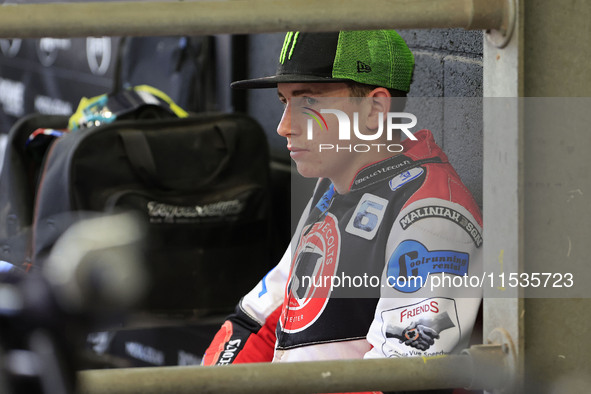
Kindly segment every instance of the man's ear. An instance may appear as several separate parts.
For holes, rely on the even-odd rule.
[[[387,118],[387,114],[390,110],[391,96],[390,92],[386,88],[378,87],[369,93],[366,100],[370,100],[368,104],[370,106],[369,111],[367,118],[366,125],[369,130],[377,130],[379,127],[380,119],[379,114],[383,112],[382,122]]]

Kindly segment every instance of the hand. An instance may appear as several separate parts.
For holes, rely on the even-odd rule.
[[[423,351],[428,349],[435,343],[435,339],[439,339],[439,335],[436,331],[431,328],[421,324],[417,324],[416,322],[412,322],[408,327],[403,330],[402,335],[394,337],[399,339],[400,343],[404,343],[405,345],[410,346]]]

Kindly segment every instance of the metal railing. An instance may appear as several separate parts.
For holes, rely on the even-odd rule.
[[[0,38],[181,35],[266,33],[292,30],[311,31],[326,31],[387,28],[455,28],[496,30],[504,43],[511,32],[514,14],[511,0],[301,0],[232,0],[224,1],[144,2],[104,2],[0,5]],[[83,371],[78,373],[79,393],[85,394],[174,392],[178,394],[200,392],[285,393],[333,392],[379,390],[383,391],[421,390],[463,387],[474,389],[507,389],[514,380],[514,352],[506,345],[476,345],[460,355],[387,359],[326,361],[295,363],[233,365],[222,367],[179,367],[139,368]]]
[[[278,0],[226,0],[222,1],[134,2],[100,2],[29,4],[5,4],[0,7],[0,38],[16,38],[106,36],[190,35],[263,33],[295,30],[306,31],[329,31],[386,28],[440,28],[491,29],[507,31],[510,24],[511,0],[300,0],[296,1]]]
[[[289,394],[319,392],[386,391],[423,390],[453,388],[486,389],[507,389],[513,380],[511,364],[512,352],[508,345],[476,345],[458,355],[381,359],[322,361],[287,363],[261,363],[206,367],[175,367],[135,368],[81,371],[78,375],[78,394],[159,394],[164,392],[177,394],[210,393],[276,393]]]

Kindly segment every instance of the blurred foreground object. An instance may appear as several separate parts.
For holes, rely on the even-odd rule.
[[[144,294],[147,278],[142,268],[141,241],[145,230],[133,216],[125,214],[111,216],[89,219],[72,225],[58,241],[52,250],[48,263],[43,268],[43,273],[53,289],[61,308],[69,312],[76,312],[100,310],[126,309],[136,304]]]
[[[4,394],[26,393],[31,394],[42,393],[65,394],[74,393],[76,371],[82,364],[81,352],[86,334],[97,323],[122,314],[140,300],[146,287],[146,276],[142,268],[141,250],[144,231],[138,221],[131,215],[121,214],[113,216],[92,218],[72,225],[58,241],[44,269],[27,274],[15,272],[3,273],[0,277],[0,392]]]

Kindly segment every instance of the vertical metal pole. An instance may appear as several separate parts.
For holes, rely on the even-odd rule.
[[[523,94],[523,0],[516,0],[514,9],[515,21],[510,39],[506,41],[498,32],[490,32],[485,35],[483,52],[484,112],[483,161],[484,249],[484,268],[486,272],[498,274],[513,272],[520,272],[523,266],[524,218],[523,192],[524,188],[523,163],[523,122],[519,99]],[[524,305],[517,289],[503,288],[495,288],[485,291],[483,329],[484,341],[504,342],[499,331],[494,329],[500,328],[512,341],[506,346],[512,346],[517,358],[515,365],[517,376],[522,376],[523,370],[524,329],[523,325]],[[522,391],[517,382],[514,390],[517,394]]]
[[[573,289],[589,288],[591,245],[591,167],[589,159],[591,140],[589,126],[591,117],[591,1],[579,1],[560,3],[553,0],[523,0],[525,4],[524,49],[524,94],[526,98],[524,139],[525,213],[524,263],[530,272],[539,272],[544,266],[556,272],[576,272]],[[566,290],[556,287],[549,290],[546,298],[525,298],[524,335],[526,342],[524,381],[529,392],[538,394],[569,393],[588,393],[591,389],[591,338],[591,301],[588,297],[558,299]]]
[[[587,157],[591,144],[588,130],[591,89],[591,44],[588,38],[591,33],[591,3],[583,1],[574,2],[559,8],[553,0],[518,0],[516,24],[512,38],[505,47],[499,48],[492,42],[484,42],[484,93],[485,97],[484,148],[484,197],[485,269],[489,272],[579,272],[575,286],[587,288],[589,267],[591,224],[591,179]],[[518,290],[492,290],[494,297],[503,292],[512,297],[484,299],[484,338],[499,339],[494,327],[502,327],[507,332],[518,355],[517,368],[523,383],[513,391],[519,393],[563,393],[588,392],[590,387],[589,328],[591,324],[591,301],[587,299],[559,299],[561,288],[545,290],[544,298],[519,298]]]

